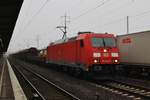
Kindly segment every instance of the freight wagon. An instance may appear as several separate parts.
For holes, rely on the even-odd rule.
[[[120,63],[124,65],[129,65],[125,67],[126,71],[130,71],[134,72],[133,71],[137,73],[150,73],[150,31],[143,31],[145,32],[140,32],[129,34],[117,36],[117,45],[120,51]]]

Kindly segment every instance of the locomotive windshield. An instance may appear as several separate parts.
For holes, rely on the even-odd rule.
[[[113,38],[92,38],[92,43],[93,47],[115,47],[116,45],[115,39]]]

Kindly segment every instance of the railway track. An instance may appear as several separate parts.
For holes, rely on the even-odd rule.
[[[45,78],[39,74],[32,71],[31,70],[24,67],[22,66],[24,65],[17,64],[17,66],[13,64],[14,67],[17,72],[19,72],[19,75],[20,73],[23,78],[24,76],[24,78],[29,85],[30,83],[30,85],[34,90],[35,91],[34,94],[33,94],[36,99],[37,100],[80,100],[80,99],[68,92],[63,89],[50,81]]]
[[[96,82],[96,85],[93,85],[97,87],[104,88],[106,90],[110,91],[110,95],[112,91],[112,94],[116,93],[114,94],[117,94],[119,97],[119,95],[123,97],[123,99],[118,99],[121,100],[150,100],[150,89],[146,88],[143,87],[139,85],[138,87],[138,85],[130,84],[128,83],[115,80],[109,79],[109,80],[101,82]],[[26,68],[21,67],[24,66],[26,66],[27,68],[27,66],[21,63],[17,65],[22,66],[17,68],[20,68],[22,71],[23,69],[23,72],[27,74],[30,76],[32,76],[33,76],[32,74],[30,75],[29,74],[30,74],[30,70]],[[67,99],[60,99],[63,100],[69,100]],[[34,72],[31,71],[31,73],[34,73]],[[96,100],[98,100],[97,98]],[[127,98],[124,98],[125,97]]]
[[[104,88],[112,92],[114,92],[121,95],[126,96],[133,99],[134,100],[150,100],[150,89],[149,89],[135,85],[130,84],[123,82],[116,81],[112,80],[107,80],[103,82],[96,82],[97,86],[100,87]]]

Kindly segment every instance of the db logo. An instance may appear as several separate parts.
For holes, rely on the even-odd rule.
[[[131,38],[126,38],[122,40],[122,43],[126,44],[131,43]]]

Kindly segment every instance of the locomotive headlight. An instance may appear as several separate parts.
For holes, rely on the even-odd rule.
[[[104,52],[107,52],[107,49],[104,49]]]
[[[114,60],[115,63],[119,62],[117,61],[119,60]]]
[[[97,63],[99,61],[95,59],[94,62],[95,63]]]
[[[93,55],[93,57],[101,57],[101,53],[98,53],[94,52]]]
[[[111,56],[114,57],[119,57],[119,54],[117,53],[111,53]]]

